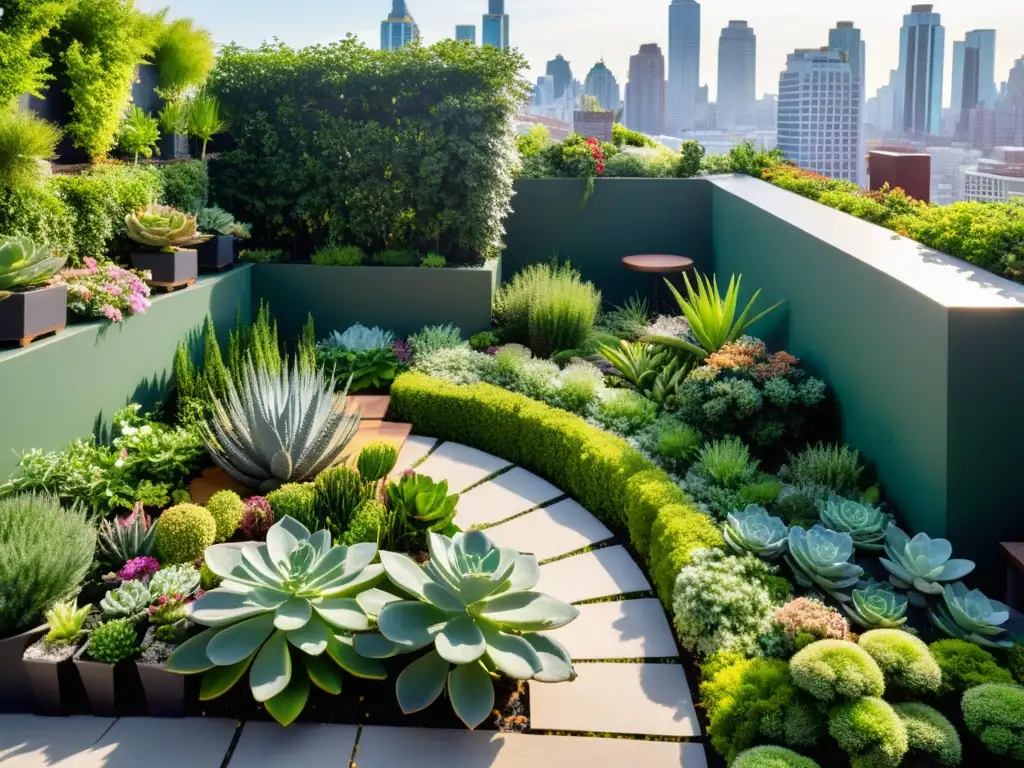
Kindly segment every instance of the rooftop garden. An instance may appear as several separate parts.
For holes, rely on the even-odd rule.
[[[998,765],[1023,760],[1024,647],[1012,617],[957,542],[915,530],[880,480],[876,459],[845,444],[831,381],[762,332],[788,311],[740,275],[699,268],[672,285],[667,304],[636,297],[614,306],[577,263],[546,252],[512,275],[499,272],[507,221],[516,214],[515,176],[584,178],[586,205],[600,176],[688,177],[718,172],[755,176],[1013,277],[1020,206],[925,207],[895,190],[870,195],[810,176],[746,145],[715,159],[692,143],[671,154],[620,128],[609,145],[576,136],[556,145],[537,132],[517,140],[510,122],[525,91],[518,54],[450,42],[380,54],[352,40],[298,51],[279,44],[208,57],[208,37],[188,22],[147,16],[122,3],[81,0],[38,13],[16,5],[0,19],[0,34],[20,41],[22,73],[9,98],[59,83],[73,106],[59,125],[13,107],[0,116],[0,330],[23,345],[72,321],[122,326],[89,338],[86,358],[71,357],[75,328],[0,356],[0,374],[23,365],[30,390],[54,377],[103,376],[111,390],[139,393],[117,413],[89,413],[97,428],[45,446],[22,428],[19,465],[0,487],[0,703],[26,711],[214,717],[523,732],[699,739],[706,732],[710,760],[737,766]],[[695,701],[693,732],[641,730],[553,720],[551,698],[632,663],[656,663],[672,697]],[[647,600],[671,634],[664,653],[587,654],[577,644],[597,611]],[[124,56],[115,120],[93,126],[76,60]],[[89,356],[163,348],[172,342],[148,387],[131,379],[132,363],[96,372]],[[128,106],[132,83],[146,64],[157,66],[163,118]],[[161,124],[193,135],[197,158],[152,162]],[[62,130],[95,163],[48,173],[36,160],[55,155]],[[355,291],[384,321],[335,323],[341,291]],[[465,275],[485,275],[484,316],[461,313]],[[594,577],[557,578],[558,571],[616,559]],[[585,594],[579,590],[627,571],[635,580]],[[412,317],[433,300],[440,321],[412,326]],[[116,29],[141,45],[130,53],[109,39]],[[597,697],[626,695],[612,684]]]

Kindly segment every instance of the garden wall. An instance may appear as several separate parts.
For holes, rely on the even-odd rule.
[[[1024,373],[1024,359],[1011,347],[1024,333],[1024,287],[884,230],[748,177],[711,178],[714,263],[718,274],[742,273],[748,289],[762,288],[764,305],[786,299],[785,307],[758,326],[757,333],[789,349],[830,385],[838,400],[845,440],[877,464],[880,479],[913,530],[952,538],[957,553],[991,569],[996,565],[995,542],[1024,537],[1024,517],[1019,514],[1017,447],[1024,432],[1024,415],[1017,396]]]
[[[506,279],[530,264],[549,261],[556,255],[560,262],[569,261],[602,291],[606,306],[619,305],[635,294],[647,296],[647,276],[627,271],[621,264],[621,258],[630,254],[659,253],[684,255],[693,258],[699,271],[708,271],[712,265],[711,221],[711,188],[705,179],[596,179],[594,193],[584,206],[585,181],[578,179],[521,179],[516,182],[512,214],[506,219],[506,248],[503,254],[502,269]]]
[[[132,400],[148,407],[164,401],[171,384],[173,356],[178,343],[192,334],[197,340],[207,315],[212,315],[224,344],[239,311],[247,321],[251,316],[251,267],[241,266],[225,274],[200,278],[193,287],[171,294],[154,297],[153,305],[144,315],[131,317],[119,326],[105,320],[73,325],[57,336],[36,342],[25,349],[0,350],[0,477],[6,478],[17,465],[19,455],[31,447],[55,451],[77,438],[107,427],[112,414]]]

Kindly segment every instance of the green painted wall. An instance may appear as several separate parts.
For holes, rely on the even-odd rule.
[[[683,255],[693,258],[698,269],[705,271],[711,267],[712,249],[709,223],[711,216],[711,188],[704,179],[596,179],[594,193],[584,206],[584,181],[575,179],[523,179],[516,182],[512,213],[506,221],[506,248],[503,255],[503,273],[506,279],[530,264],[549,261],[556,252],[560,261],[569,261],[602,291],[606,305],[620,305],[634,294],[647,295],[647,277],[623,269],[621,259],[627,255],[645,253],[663,253]]]
[[[27,348],[0,351],[0,460],[0,477],[6,478],[17,465],[18,454],[33,447],[52,451],[108,425],[111,414],[132,400],[148,407],[163,401],[170,387],[174,352],[180,341],[201,331],[207,313],[213,316],[224,343],[240,308],[243,318],[250,317],[252,267],[241,266],[223,275],[200,278],[196,285],[176,293],[155,297],[151,308],[144,315],[133,317],[121,325],[97,321],[70,326],[58,336],[36,342]]]
[[[378,325],[405,337],[428,325],[454,323],[467,337],[490,326],[493,297],[502,275],[502,259],[496,259],[479,268],[441,269],[379,267],[329,267],[313,265],[253,265],[253,295],[267,300],[278,321],[282,338],[297,337],[309,313],[313,314],[318,338],[334,330],[342,331],[356,322],[369,326]]]

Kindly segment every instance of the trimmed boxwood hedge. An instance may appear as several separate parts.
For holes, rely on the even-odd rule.
[[[581,418],[520,395],[484,383],[470,386],[455,385],[418,373],[406,373],[397,378],[391,389],[390,419],[411,423],[417,433],[459,442],[488,452],[536,472],[564,490],[611,527],[628,533],[632,543],[647,561],[654,586],[664,605],[670,606],[675,577],[695,549],[725,546],[720,533],[710,518],[696,509],[672,479],[625,441],[585,422]]]

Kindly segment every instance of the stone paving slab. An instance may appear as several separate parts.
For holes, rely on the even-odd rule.
[[[90,751],[79,757],[81,768],[136,768],[143,766],[150,768],[181,768],[184,764],[191,768],[220,768],[231,744],[238,722],[231,719],[200,718],[166,719],[135,717],[118,719],[114,725]]]
[[[462,528],[496,523],[562,496],[563,492],[543,479],[524,469],[517,467],[498,477],[474,488],[461,497],[455,522]]]
[[[347,398],[350,410],[357,405],[361,408],[361,419],[366,420],[381,420],[385,418],[390,401],[390,397],[386,395],[352,395]]]
[[[551,506],[533,511],[509,521],[487,529],[486,533],[498,546],[515,548],[520,552],[533,554],[541,561],[560,556],[610,539],[613,535],[609,529],[589,512],[575,501],[567,499]],[[470,492],[460,503],[460,510],[469,496],[492,484],[487,483]],[[502,475],[499,480],[518,471],[518,469]],[[456,523],[461,524],[461,516],[456,516]]]
[[[643,741],[639,740],[537,735],[526,735],[410,728],[363,727],[356,759],[358,768],[391,768],[412,764],[420,768],[515,768],[560,766],[586,768],[707,768],[704,750],[700,744]]]
[[[341,459],[355,462],[360,451],[369,444],[377,442],[386,442],[392,444],[400,451],[410,434],[412,429],[411,424],[374,420],[362,420],[357,432],[341,454]]]
[[[410,436],[406,441],[399,454],[393,474],[398,474],[410,468],[428,454],[438,442],[436,438],[417,436]]]
[[[510,467],[510,462],[473,448],[453,442],[445,442],[436,450],[416,469],[417,473],[425,474],[436,481],[448,480],[449,493],[459,493],[498,471]]]
[[[246,722],[229,764],[229,768],[325,768],[329,766],[347,768],[355,745],[358,727],[351,725],[327,725],[299,723],[283,728],[275,722]]]
[[[700,736],[700,729],[683,668],[676,664],[657,664],[596,662],[576,664],[577,679],[570,683],[549,684],[530,682],[531,728],[547,730],[686,737]]]
[[[567,648],[574,660],[656,658],[676,658],[678,651],[669,622],[659,600],[652,598],[643,598],[623,601],[596,603],[579,606],[580,614],[576,620],[563,627],[543,633],[557,640]]]
[[[567,602],[574,602],[650,590],[651,586],[642,571],[622,546],[613,546],[573,556],[540,567],[541,576],[536,589]]]
[[[91,764],[82,761],[82,755],[93,745],[114,722],[114,718],[89,717],[45,718],[28,715],[0,715],[0,764],[5,768],[43,768],[47,766],[60,766],[64,768],[77,768]]]

